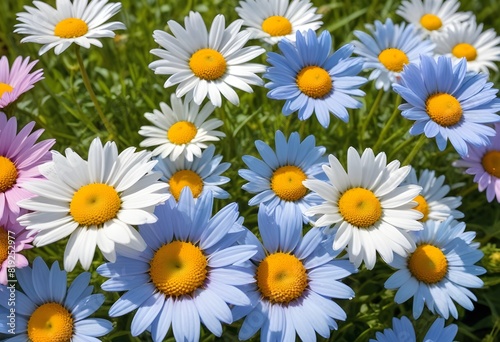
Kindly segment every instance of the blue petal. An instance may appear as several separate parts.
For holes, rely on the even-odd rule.
[[[217,251],[213,253],[208,257],[209,265],[212,268],[229,266],[236,263],[240,263],[246,261],[255,255],[257,251],[257,247],[250,245],[241,245],[239,246],[234,246],[226,248],[222,250]]]
[[[139,274],[127,276],[122,276],[110,279],[109,279],[102,284],[101,287],[104,291],[112,292],[113,291],[128,291],[140,286],[145,283],[149,282],[151,279],[149,273]]]
[[[87,317],[95,312],[104,302],[105,298],[103,294],[95,294],[86,297],[80,300],[75,306],[72,311],[73,316],[76,321],[81,320]]]
[[[277,226],[272,214],[268,213],[265,206],[262,203],[259,207],[258,216],[258,225],[263,244],[266,250],[272,253],[276,252],[279,248],[280,234]]]
[[[45,301],[50,300],[51,293],[49,287],[45,285],[48,279],[50,279],[50,272],[48,267],[41,257],[37,257],[33,262],[32,282],[33,282],[35,292],[37,293],[38,297]]]
[[[150,297],[155,293],[156,289],[152,284],[145,284],[144,286],[131,290],[127,292],[113,304],[109,310],[109,315],[112,317],[122,316],[123,315],[134,310],[146,301]]]
[[[154,342],[159,342],[163,341],[167,333],[170,328],[173,314],[173,300],[171,297],[167,297],[164,302],[164,304],[160,312],[156,317],[151,326],[151,331],[152,337]]]
[[[202,233],[200,239],[200,247],[203,249],[208,249],[216,244],[225,237],[226,234],[233,225],[234,222],[238,221],[239,213],[238,208],[236,203],[231,203],[223,208],[215,215],[212,218],[208,223],[205,230]]]
[[[91,318],[75,322],[75,333],[87,336],[97,337],[106,335],[108,333],[113,330],[113,326],[111,322],[107,320],[99,318]]]
[[[275,169],[279,167],[279,163],[275,153],[274,152],[267,144],[262,141],[258,140],[256,142],[255,140],[255,145],[262,158],[267,165],[272,169]]]
[[[91,276],[89,272],[83,272],[76,277],[68,289],[66,298],[64,302],[66,307],[73,308],[81,298],[82,294],[87,290]]]
[[[137,336],[140,334],[150,326],[160,312],[163,306],[165,299],[165,295],[161,292],[157,292],[148,298],[145,302],[141,304],[133,318],[131,325],[131,332],[132,336]]]
[[[239,331],[238,338],[241,340],[246,340],[253,336],[264,324],[268,320],[267,313],[263,308],[262,303],[259,303],[246,317]]]
[[[173,309],[174,313],[172,319],[172,327],[175,340],[180,341],[198,341],[200,334],[200,318],[193,300],[187,297],[181,297],[174,302]]]
[[[58,303],[62,303],[66,295],[67,283],[66,271],[60,269],[58,264],[56,260],[52,265],[50,272],[49,285],[50,296],[50,300]]]
[[[228,324],[232,323],[232,314],[227,304],[218,296],[210,290],[206,289],[197,292],[193,298],[202,323],[216,336],[220,337],[222,334],[222,327],[221,322]]]

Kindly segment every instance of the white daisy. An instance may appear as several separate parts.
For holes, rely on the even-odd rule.
[[[474,17],[472,19],[466,22],[452,25],[446,30],[444,34],[436,39],[436,54],[448,56],[457,62],[464,57],[467,61],[467,70],[469,71],[489,73],[488,68],[498,72],[498,68],[494,63],[500,60],[500,36],[499,38],[493,28],[483,31],[483,24],[477,24]]]
[[[162,59],[153,62],[148,66],[158,74],[171,75],[164,84],[165,88],[178,84],[176,91],[177,98],[187,94],[189,98],[193,97],[196,104],[200,105],[207,96],[215,107],[220,107],[222,103],[221,94],[235,105],[239,105],[239,97],[233,88],[237,88],[247,92],[253,92],[251,85],[263,85],[262,79],[255,74],[265,72],[265,66],[260,64],[246,63],[265,52],[263,48],[255,46],[243,47],[250,38],[251,33],[247,31],[239,31],[244,21],[236,20],[225,29],[225,17],[217,14],[208,32],[200,13],[192,12],[184,20],[185,28],[173,20],[168,21],[168,26],[173,35],[161,30],[154,30],[153,39],[163,48],[151,50],[151,53]]]
[[[112,30],[125,29],[124,23],[118,22],[104,23],[120,11],[122,3],[115,3],[107,4],[108,0],[91,0],[88,4],[88,0],[57,0],[56,9],[40,1],[33,1],[36,8],[28,6],[24,7],[27,12],[17,13],[17,20],[22,23],[16,24],[14,32],[27,35],[20,43],[33,42],[43,45],[39,51],[40,56],[52,48],[57,56],[68,48],[73,42],[87,49],[91,44],[102,48],[102,43],[97,39],[107,37],[112,38],[116,35]]]
[[[220,140],[219,137],[225,137],[224,133],[214,130],[223,124],[222,120],[214,119],[207,120],[208,116],[212,113],[215,107],[210,103],[205,104],[200,111],[200,106],[191,101],[184,101],[172,94],[170,99],[172,108],[164,103],[160,103],[161,111],[155,109],[152,113],[146,113],[145,116],[155,126],[142,126],[138,133],[146,137],[139,145],[145,147],[157,146],[153,151],[154,156],[160,155],[162,159],[168,157],[173,161],[179,158],[193,161],[193,156],[201,157],[202,149],[208,148],[206,142]]]
[[[19,222],[29,230],[39,231],[33,243],[37,246],[43,246],[64,238],[70,235],[64,254],[64,266],[67,271],[72,271],[79,259],[84,269],[88,269],[92,261],[96,244],[107,259],[114,262],[116,258],[115,245],[125,245],[130,248],[141,251],[146,247],[144,240],[132,226],[154,222],[158,219],[153,215],[154,207],[167,199],[166,184],[158,180],[162,174],[151,171],[156,162],[150,160],[151,154],[144,151],[134,152],[135,148],[131,147],[118,154],[115,142],[107,142],[104,146],[97,137],[90,145],[88,161],[83,160],[79,155],[69,148],[65,152],[66,157],[57,152],[53,152],[53,161],[40,166],[40,172],[47,180],[35,180],[25,183],[24,187],[37,196],[18,203],[20,207],[33,211],[20,217]]]
[[[420,176],[418,179],[415,171],[413,168],[403,183],[404,184],[415,184],[422,187],[422,191],[414,200],[418,205],[413,209],[420,211],[423,215],[421,222],[425,222],[428,220],[445,221],[449,216],[453,216],[456,219],[464,218],[464,214],[456,209],[461,205],[461,197],[446,196],[450,190],[450,186],[444,184],[445,178],[444,174],[438,177],[435,176],[435,171],[427,170],[427,169],[420,172]]]
[[[296,31],[307,31],[311,29],[315,31],[323,24],[320,20],[322,16],[316,13],[317,10],[309,0],[292,0],[292,3],[287,0],[247,0],[238,2],[240,7],[235,7],[240,18],[244,20],[244,25],[248,26],[247,30],[252,32],[252,38],[257,39],[262,39],[267,43],[273,45],[285,38],[295,42]]]
[[[393,253],[404,255],[416,247],[409,231],[422,230],[422,223],[418,221],[423,215],[419,212],[412,209],[415,205],[414,198],[419,194],[421,187],[417,185],[400,185],[410,171],[410,166],[401,167],[397,160],[387,164],[385,152],[380,153],[375,157],[371,149],[366,149],[361,156],[351,146],[348,151],[348,160],[347,173],[335,156],[329,155],[329,164],[322,167],[330,182],[315,180],[305,180],[303,184],[324,199],[324,203],[310,208],[305,214],[312,215],[320,215],[319,219],[314,224],[319,227],[332,225],[336,233],[333,245],[333,250],[340,250],[346,247],[349,259],[357,268],[364,261],[367,268],[372,270],[376,261],[376,251],[380,254],[384,261],[388,263],[393,260]]]
[[[459,2],[455,0],[408,0],[402,2],[398,9],[396,11],[397,14],[404,18],[407,22],[412,24],[421,29],[424,34],[429,36],[433,40],[443,34],[443,33],[450,25],[468,20],[472,14],[471,12],[457,12],[460,6]]]

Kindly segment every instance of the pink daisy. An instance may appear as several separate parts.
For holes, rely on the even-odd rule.
[[[42,68],[31,73],[30,72],[38,60],[33,61],[29,64],[29,56],[24,59],[20,56],[16,58],[12,66],[9,71],[9,65],[7,57],[3,56],[0,60],[0,109],[4,108],[8,105],[13,102],[21,95],[32,88],[34,84],[43,78],[43,71]]]
[[[490,144],[486,146],[469,146],[469,153],[461,159],[453,163],[453,166],[466,168],[465,173],[472,175],[474,175],[474,182],[478,183],[478,190],[481,192],[486,190],[486,195],[488,202],[492,202],[495,197],[500,204],[500,125],[498,122],[495,126],[496,135],[490,138]]]
[[[44,130],[39,130],[32,132],[35,122],[30,122],[17,133],[17,121],[14,116],[8,120],[5,114],[0,111],[0,224],[7,222],[13,223],[20,214],[20,209],[16,202],[32,197],[32,193],[22,188],[25,182],[35,178],[42,178],[38,166],[52,159],[49,150],[55,142],[54,138],[35,143]]]
[[[33,248],[33,247],[30,243],[34,240],[34,235],[28,236],[29,232],[17,222],[8,222],[3,225],[0,225],[0,284],[6,285],[8,280],[7,270],[10,268],[22,268],[28,265],[28,261],[25,256],[19,253],[23,250]]]

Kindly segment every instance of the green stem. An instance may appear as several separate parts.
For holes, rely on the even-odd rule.
[[[301,121],[299,128],[299,134],[301,139],[304,139],[305,138],[304,134],[306,126],[306,121],[304,120],[305,121]]]
[[[386,124],[383,128],[376,143],[373,147],[373,151],[377,151],[380,146],[381,146],[388,131],[391,127],[395,119],[399,116],[400,112],[398,108],[398,107],[401,102],[401,96],[397,94],[396,98],[393,112],[390,117]]]
[[[425,134],[421,134],[421,135],[411,151],[407,156],[402,163],[403,167],[405,165],[409,165],[417,153],[420,152],[420,151],[422,147],[427,141],[428,140]]]
[[[83,81],[93,103],[95,108],[107,131],[109,135],[109,140],[114,140],[115,134],[113,127],[109,121],[105,116],[101,107],[93,90],[87,73],[81,56],[79,46],[75,45],[76,56],[80,69],[82,76]]]
[[[461,195],[464,199],[469,193],[476,191],[478,191],[478,187],[476,183],[473,184],[460,193],[460,197]]]
[[[369,123],[370,123],[375,112],[378,108],[379,104],[384,93],[383,89],[380,89],[374,102],[367,116],[363,122],[359,135],[360,139],[359,139],[361,142],[364,137],[364,134]]]

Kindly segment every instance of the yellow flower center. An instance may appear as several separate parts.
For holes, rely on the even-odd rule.
[[[187,186],[191,189],[192,194],[194,198],[197,198],[201,193],[203,189],[203,179],[195,172],[191,170],[181,170],[172,175],[169,181],[170,191],[174,197],[178,202],[182,189]]]
[[[443,93],[438,93],[430,96],[426,101],[426,111],[430,118],[435,122],[441,126],[446,127],[452,126],[458,123],[462,117],[463,112],[459,101],[453,96],[449,94]]]
[[[14,164],[10,159],[0,155],[0,193],[6,192],[8,190],[13,187],[16,182],[18,174],[17,170]]]
[[[88,27],[86,22],[78,18],[67,18],[62,20],[55,26],[54,31],[54,35],[63,38],[75,38],[83,36],[88,32]]]
[[[3,228],[5,227],[0,226],[0,264],[4,262],[7,258],[8,254],[9,239],[9,235],[8,232]]]
[[[277,252],[268,256],[261,261],[256,271],[257,285],[263,297],[273,303],[287,303],[300,297],[308,285],[308,279],[305,268],[302,262],[295,256],[281,252]]]
[[[203,285],[206,279],[208,262],[200,248],[189,242],[175,241],[165,245],[156,251],[150,263],[150,269],[149,271],[152,281],[158,290],[168,296],[179,296],[192,294],[195,290]]]
[[[191,122],[185,121],[179,121],[174,124],[169,128],[167,133],[167,137],[170,142],[174,144],[180,145],[189,143],[195,137],[197,133],[197,129],[195,125]]]
[[[490,150],[492,151],[489,151],[483,156],[482,161],[483,169],[491,175],[497,178],[500,178],[500,151],[494,150]]]
[[[108,221],[115,218],[121,206],[121,200],[116,190],[110,185],[99,183],[84,185],[74,194],[70,204],[70,213],[76,222],[83,226],[99,226]]]
[[[430,31],[438,30],[438,29],[442,27],[442,23],[441,19],[437,16],[433,14],[426,14],[422,16],[420,20],[420,24],[426,29]]]
[[[0,82],[0,98],[2,98],[3,94],[7,92],[11,92],[13,89],[13,87],[8,84]]]
[[[452,50],[452,54],[457,58],[461,58],[465,57],[467,61],[474,61],[477,57],[477,50],[471,45],[467,43],[462,43],[455,45]]]
[[[403,71],[404,65],[408,64],[409,60],[406,54],[402,51],[396,48],[389,48],[384,50],[379,54],[378,58],[381,63],[389,70],[395,72],[399,72]]]
[[[382,208],[379,200],[372,191],[362,188],[352,188],[343,193],[338,202],[339,211],[345,220],[352,225],[356,227],[365,228],[371,227],[374,224],[379,220],[382,214]]]
[[[448,266],[447,260],[441,249],[429,244],[423,244],[418,246],[408,259],[408,268],[411,273],[417,279],[428,284],[433,284],[442,280],[445,276],[447,272]]]
[[[192,55],[189,61],[189,65],[194,74],[201,79],[208,80],[215,80],[223,76],[226,71],[227,66],[226,61],[221,53],[213,49],[205,48],[197,51]]]
[[[290,34],[292,31],[292,26],[289,20],[282,16],[271,16],[264,20],[262,24],[262,30],[272,36],[284,36]]]
[[[298,74],[296,78],[296,82],[299,89],[306,95],[313,98],[321,98],[328,94],[331,90],[333,86],[331,77],[328,72],[324,69],[320,67],[316,66],[307,66],[301,70]]]
[[[420,220],[421,222],[425,222],[428,220],[429,208],[428,204],[426,200],[423,196],[419,195],[413,199],[417,202],[417,207],[416,205],[413,209],[418,211],[422,213],[424,215]]]
[[[499,264],[500,262],[500,252],[492,252],[494,253],[490,254],[489,259],[490,263],[497,264]]]
[[[74,321],[70,312],[60,304],[56,303],[47,303],[38,307],[29,318],[27,330],[29,341],[34,342],[67,342],[71,340],[74,334]]]
[[[302,183],[307,177],[305,173],[297,166],[290,165],[281,167],[274,171],[273,175],[271,178],[271,189],[275,192],[277,196],[286,201],[296,201],[300,199],[305,196],[307,189]]]

